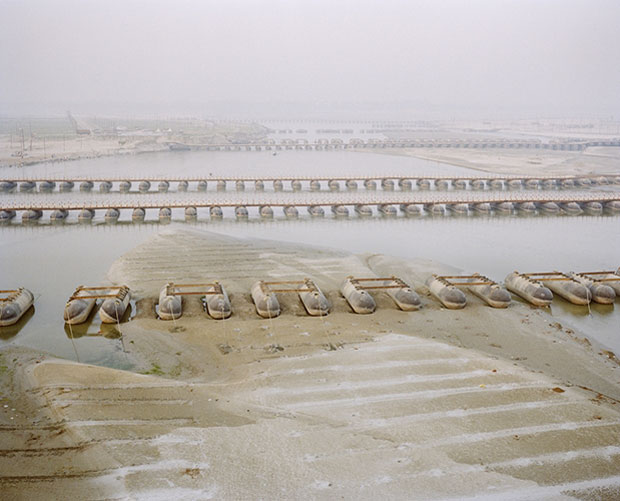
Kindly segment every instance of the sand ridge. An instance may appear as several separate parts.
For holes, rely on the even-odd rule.
[[[383,255],[350,255],[342,252],[267,241],[241,240],[189,229],[165,230],[119,258],[107,274],[111,283],[128,283],[136,294],[138,313],[133,320],[121,326],[127,353],[138,361],[141,374],[50,359],[26,350],[6,349],[2,355],[12,405],[45,413],[45,421],[26,410],[16,422],[3,422],[0,484],[8,499],[61,498],[68,495],[88,499],[245,499],[249,498],[372,499],[385,495],[393,499],[506,498],[560,499],[568,496],[614,498],[620,493],[620,439],[618,365],[572,337],[579,335],[557,326],[545,312],[516,301],[508,310],[494,310],[470,296],[466,310],[448,311],[430,298],[423,283],[429,273],[453,270],[429,260],[399,260]],[[155,298],[163,282],[219,279],[229,291],[234,315],[224,322],[209,319],[196,298],[188,302],[185,315],[173,323],[155,319]],[[289,279],[310,276],[328,296],[333,310],[326,318],[309,318],[296,295],[280,295],[283,314],[269,321],[256,316],[248,291],[250,283],[260,278]],[[338,291],[339,282],[348,275],[367,276],[396,274],[414,286],[425,303],[419,312],[401,312],[385,293],[377,293],[378,312],[365,316],[354,315]]]

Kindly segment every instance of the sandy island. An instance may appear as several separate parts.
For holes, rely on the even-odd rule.
[[[501,175],[522,175],[526,176],[549,175],[604,175],[620,173],[620,147],[590,147],[582,152],[543,150],[480,149],[456,148],[417,148],[358,150],[392,155],[409,156],[467,168],[485,173],[491,173]]]
[[[108,274],[111,283],[130,285],[139,306],[135,318],[121,326],[127,353],[136,363],[135,373],[71,362],[13,346],[0,351],[1,404],[0,421],[0,487],[3,499],[387,499],[618,499],[620,495],[620,370],[614,355],[594,349],[580,333],[564,328],[544,311],[516,301],[506,310],[494,310],[470,295],[466,310],[448,311],[430,297],[423,281],[432,272],[456,271],[436,262],[423,260],[404,261],[381,255],[359,255],[268,241],[240,240],[198,230],[164,230],[115,261]],[[209,319],[197,299],[187,301],[183,318],[170,323],[155,319],[154,307],[159,289],[166,281],[185,282],[219,279],[229,291],[234,315],[224,322]],[[414,286],[424,301],[421,311],[402,313],[385,293],[377,293],[378,312],[366,316],[354,315],[338,291],[342,278],[349,276],[397,275]],[[248,287],[257,279],[293,279],[311,277],[328,296],[333,310],[325,319],[308,317],[296,295],[280,295],[283,315],[269,321],[256,316]]]

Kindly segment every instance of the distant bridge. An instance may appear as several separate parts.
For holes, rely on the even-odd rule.
[[[438,148],[489,149],[521,149],[563,151],[582,151],[589,147],[603,146],[620,147],[620,138],[615,139],[592,141],[556,141],[545,143],[539,141],[504,139],[478,139],[474,140],[454,139],[395,139],[370,139],[364,140],[355,138],[345,141],[339,138],[318,139],[313,142],[303,139],[291,139],[279,141],[271,140],[242,143],[192,144],[174,142],[168,143],[171,150],[239,151],[286,150],[336,150],[355,149]]]
[[[599,181],[620,184],[620,173],[614,174],[556,175],[552,174],[540,175],[526,175],[485,173],[481,172],[475,175],[410,175],[390,173],[368,175],[364,174],[346,175],[305,175],[229,176],[174,176],[170,177],[152,176],[120,176],[116,175],[106,176],[81,176],[77,177],[67,176],[59,177],[51,176],[19,176],[3,178],[0,182],[12,182],[16,183],[31,182],[53,182],[57,183],[66,182],[72,182],[77,183],[85,181],[98,182],[134,182],[147,181],[154,183],[163,181],[172,182],[226,181],[230,182],[241,181],[250,182],[261,181],[265,182],[277,180],[286,181],[324,181],[335,180],[345,182],[349,180],[376,180],[391,179],[395,181],[407,179],[412,180],[445,180],[449,181],[464,180],[564,180],[590,179],[593,183]]]

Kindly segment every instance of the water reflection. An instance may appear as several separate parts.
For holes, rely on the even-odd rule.
[[[580,220],[597,221],[609,219],[617,219],[619,215],[610,213],[594,214],[583,213],[579,215],[512,212],[503,212],[481,213],[473,211],[463,213],[446,210],[440,213],[425,210],[415,214],[398,213],[393,215],[380,213],[375,206],[369,205],[372,214],[358,214],[351,208],[348,215],[332,214],[330,210],[325,210],[322,216],[310,216],[300,207],[298,216],[293,218],[285,216],[281,207],[275,207],[273,218],[260,217],[257,207],[247,207],[248,217],[236,218],[234,207],[222,207],[223,217],[210,217],[208,207],[197,207],[197,216],[184,216],[184,208],[173,208],[170,217],[162,218],[158,217],[158,209],[146,209],[145,219],[136,220],[132,217],[132,209],[122,209],[118,220],[106,220],[102,209],[91,219],[79,219],[76,210],[63,220],[53,220],[45,216],[38,220],[28,220],[22,221],[17,218],[10,222],[0,223],[3,231],[19,228],[63,227],[78,226],[98,228],[124,227],[126,229],[149,225],[164,226],[174,223],[184,223],[190,225],[213,225],[234,223],[239,225],[278,222],[293,224],[333,219],[354,224],[361,221],[378,220],[417,221],[431,220],[435,222],[472,219],[477,221],[514,219],[554,221],[563,220]]]
[[[551,308],[552,314],[568,315],[574,317],[588,317],[592,315],[606,316],[614,314],[614,304],[605,305],[592,302],[588,305],[576,305],[569,302],[562,298],[555,295]]]
[[[591,306],[592,313],[598,315],[602,317],[606,317],[607,316],[612,317],[614,314],[614,304],[607,304],[609,305],[595,303],[591,303],[590,308]]]
[[[100,336],[109,339],[121,339],[122,334],[117,325],[113,324],[107,324],[99,323],[98,325],[90,321],[84,322],[86,323],[75,325],[70,325],[65,323],[64,329],[68,338],[73,339],[77,339],[85,337]]]

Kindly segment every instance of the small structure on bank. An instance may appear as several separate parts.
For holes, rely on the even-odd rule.
[[[279,316],[281,311],[280,305],[276,295],[278,293],[298,293],[300,299],[309,315],[314,316],[326,316],[329,312],[329,303],[320,288],[308,277],[303,280],[293,281],[259,281],[254,284],[251,289],[251,294],[258,314],[264,318],[273,318]]]
[[[588,286],[581,282],[564,273],[556,271],[550,272],[539,272],[522,274],[525,277],[532,278],[541,283],[551,291],[559,296],[576,305],[586,305],[590,303],[592,299],[592,294]]]
[[[618,294],[620,296],[620,275],[612,271],[597,271],[591,272],[568,273],[570,277],[588,287],[592,295],[592,301],[602,304],[612,304]]]
[[[504,308],[508,307],[511,301],[511,296],[503,287],[489,278],[478,273],[475,273],[471,275],[439,276],[433,274],[427,283],[432,295],[438,299],[446,308],[453,309],[463,308],[466,304],[466,297],[458,288],[463,287],[484,301],[490,306],[496,308]]]
[[[158,316],[163,320],[176,320],[182,316],[183,308],[183,296],[204,296],[206,309],[209,315],[216,320],[225,319],[231,316],[232,310],[228,294],[219,282],[216,281],[212,283],[192,284],[180,284],[168,283],[161,289],[159,297]]]
[[[395,302],[400,309],[404,311],[412,311],[421,308],[421,302],[419,297],[411,287],[398,277],[377,278],[373,277],[369,278],[357,278],[350,276],[344,282],[341,287],[341,292],[353,310],[359,314],[366,314],[373,313],[377,307],[374,298],[366,291],[371,290],[385,290]]]
[[[104,286],[94,287],[78,286],[72,295],[68,300],[64,312],[64,319],[66,323],[71,325],[78,324],[85,322],[94,308],[98,299],[103,299],[99,311],[100,320],[104,323],[119,323],[127,310],[130,298],[130,291],[128,287],[124,286]]]

